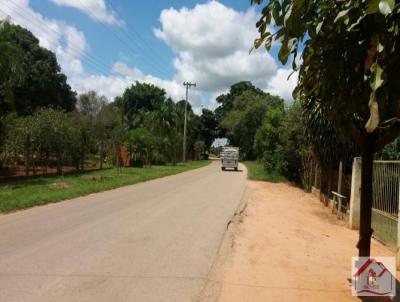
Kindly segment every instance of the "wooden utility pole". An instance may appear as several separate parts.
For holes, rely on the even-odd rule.
[[[185,162],[186,162],[186,141],[187,123],[187,109],[188,97],[188,93],[189,87],[193,86],[196,87],[196,83],[184,82],[183,85],[186,86],[186,95],[184,113],[184,122],[183,141],[183,148],[182,161]]]

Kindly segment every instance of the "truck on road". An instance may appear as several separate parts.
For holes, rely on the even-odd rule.
[[[228,168],[234,169],[236,171],[238,170],[239,158],[239,148],[237,147],[224,147],[223,146],[222,151],[220,154],[221,164],[221,168],[223,171],[227,169]]]

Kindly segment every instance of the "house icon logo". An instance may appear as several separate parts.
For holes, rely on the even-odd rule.
[[[377,257],[373,258],[365,257],[353,257],[352,262],[352,294],[355,296],[395,296],[396,291],[395,266],[395,261],[394,257]]]

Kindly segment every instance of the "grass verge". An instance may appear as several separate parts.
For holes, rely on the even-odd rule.
[[[76,174],[70,174],[63,177],[59,176],[51,176],[20,180],[0,184],[0,212],[8,212],[16,210],[63,200],[81,196],[96,192],[100,192],[157,178],[171,175],[202,167],[210,163],[207,159],[203,161],[193,161],[185,163],[180,163],[176,165],[154,166],[147,168],[124,168],[120,169],[120,174],[116,168],[99,171]]]
[[[286,178],[282,175],[274,171],[269,172],[265,170],[263,165],[261,162],[255,161],[246,161],[242,163],[247,167],[248,171],[248,179],[253,180],[262,181],[277,182],[281,182],[286,181]]]

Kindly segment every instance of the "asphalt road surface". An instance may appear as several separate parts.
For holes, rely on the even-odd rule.
[[[236,172],[222,172],[217,161],[208,166],[180,174],[71,200],[0,216],[0,301],[141,301],[195,301],[203,288],[228,222],[239,205],[246,186],[246,171]]]

